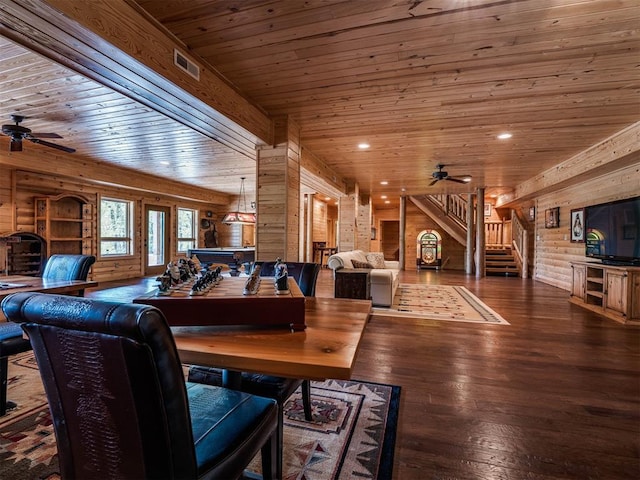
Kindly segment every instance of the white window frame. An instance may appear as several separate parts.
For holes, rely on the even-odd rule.
[[[133,201],[118,198],[108,197],[101,197],[100,200],[99,223],[100,235],[98,249],[100,257],[108,258],[121,257],[132,257],[134,254],[134,236],[133,231],[134,205]],[[126,235],[122,237],[110,237],[102,236],[102,220],[103,202],[119,202],[127,205]],[[127,253],[103,253],[102,242],[127,242]]]

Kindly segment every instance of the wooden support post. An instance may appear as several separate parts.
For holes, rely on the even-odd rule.
[[[476,253],[476,278],[482,278],[486,276],[485,259],[485,249],[486,245],[485,236],[484,211],[484,198],[485,188],[478,188],[476,198]]]
[[[473,260],[474,256],[474,221],[473,198],[473,194],[468,194],[466,208],[467,212],[467,227],[466,238],[465,261],[465,273],[472,274],[474,270]]]

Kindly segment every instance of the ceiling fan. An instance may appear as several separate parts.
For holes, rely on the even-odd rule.
[[[22,140],[25,139],[37,144],[39,144],[60,150],[68,153],[72,153],[76,151],[75,149],[56,144],[41,139],[44,138],[62,138],[61,136],[55,133],[34,133],[29,129],[20,125],[20,124],[25,118],[24,116],[12,114],[11,119],[15,124],[2,125],[2,133],[10,137],[11,138],[10,147],[11,152],[22,152]]]
[[[433,179],[429,186],[433,186],[437,182],[442,180],[446,180],[451,181],[458,183],[468,183],[472,180],[470,175],[466,175],[459,177],[453,177],[449,176],[447,171],[442,171],[445,165],[439,164],[435,166],[438,170],[434,171],[432,174]]]

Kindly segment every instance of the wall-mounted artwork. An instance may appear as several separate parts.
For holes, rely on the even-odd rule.
[[[485,203],[484,206],[484,216],[486,217],[490,217],[491,215],[491,211],[492,205],[489,203]]]
[[[552,208],[546,209],[545,214],[545,228],[559,228],[559,207]]]
[[[584,229],[584,209],[572,209],[571,212],[571,221],[570,225],[571,233],[571,242],[585,242]]]
[[[529,219],[530,221],[534,221],[535,219],[535,207],[533,206],[529,208]]]

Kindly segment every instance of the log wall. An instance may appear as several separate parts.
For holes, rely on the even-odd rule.
[[[571,243],[570,238],[570,210],[606,202],[618,200],[640,195],[640,163],[638,163],[564,189],[538,197],[536,201],[534,278],[569,291],[571,287],[571,271],[570,262],[586,260],[584,253],[585,243]],[[545,228],[545,210],[559,206],[559,228]]]
[[[81,194],[97,205],[101,196],[134,201],[134,253],[131,257],[101,258],[99,254],[98,230],[97,221],[93,225],[93,254],[98,258],[91,271],[91,278],[100,282],[130,278],[144,275],[143,257],[143,243],[144,205],[157,205],[169,207],[171,211],[170,238],[170,247],[171,257],[177,257],[176,222],[176,212],[179,207],[197,209],[199,218],[205,218],[205,211],[213,211],[213,218],[222,218],[225,209],[219,205],[209,205],[152,193],[145,193],[134,189],[89,183],[84,180],[46,174],[17,170],[0,165],[0,232],[11,233],[18,231],[34,232],[34,197],[64,193]],[[198,245],[203,247],[205,230],[200,229],[198,224]],[[222,241],[225,237],[223,230]]]

